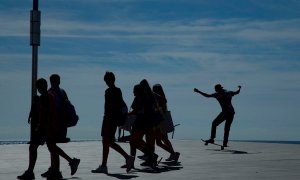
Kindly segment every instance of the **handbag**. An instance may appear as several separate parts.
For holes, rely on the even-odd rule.
[[[136,119],[136,115],[128,115],[126,119],[124,124],[121,126],[120,125],[120,129],[124,129],[125,130],[131,132],[133,123],[134,123]]]
[[[166,134],[174,131],[174,126],[172,118],[171,113],[170,111],[166,111],[163,113],[164,119],[160,124],[160,129],[162,134]]]

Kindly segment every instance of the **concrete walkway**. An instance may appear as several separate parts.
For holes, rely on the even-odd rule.
[[[106,179],[104,180],[115,179],[138,179],[151,180],[155,179],[166,180],[173,179],[198,180],[252,180],[257,179],[268,180],[299,179],[300,175],[300,145],[284,144],[255,143],[249,142],[230,142],[229,147],[221,151],[220,147],[212,145],[204,146],[201,141],[193,141],[173,140],[172,142],[176,151],[180,151],[181,155],[178,164],[165,163],[163,159],[158,171],[154,171],[148,168],[140,166],[141,161],[137,158],[135,164],[136,169],[127,174],[125,170],[119,167],[125,162],[122,156],[118,154],[113,150],[110,151],[108,166],[108,170],[109,174],[94,174],[90,171],[96,168],[101,161],[102,153],[102,145],[100,141],[86,142],[74,142],[59,145],[72,157],[80,158],[81,160],[78,171],[73,177],[70,174],[70,169],[67,162],[61,158],[61,169],[65,179],[91,180]],[[0,159],[0,180],[6,180],[15,179],[27,169],[28,159],[28,145],[24,144],[18,145],[1,145],[0,150],[1,154]],[[35,170],[36,179],[44,179],[39,175],[48,169],[50,162],[49,153],[45,145],[38,150],[38,159]],[[156,151],[162,157],[166,159],[169,155],[157,146]],[[129,153],[129,147],[127,143],[120,144]],[[137,155],[142,155],[139,151]]]

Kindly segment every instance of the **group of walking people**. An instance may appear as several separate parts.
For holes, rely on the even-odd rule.
[[[143,79],[140,83],[135,85],[133,89],[134,98],[128,113],[126,105],[126,115],[133,115],[136,117],[133,123],[129,140],[130,148],[129,154],[118,144],[115,141],[115,134],[118,127],[124,116],[123,108],[125,103],[122,96],[122,90],[115,85],[115,75],[111,72],[106,72],[104,76],[104,81],[108,87],[105,92],[104,113],[101,132],[103,149],[102,154],[102,161],[98,167],[90,172],[95,173],[108,173],[107,162],[110,148],[114,149],[124,157],[126,163],[120,168],[125,168],[128,173],[134,166],[136,155],[136,151],[140,150],[144,155],[139,158],[145,161],[139,165],[144,166],[156,167],[158,156],[155,152],[155,144],[170,153],[170,156],[165,160],[177,162],[181,153],[175,151],[170,141],[167,132],[161,130],[162,114],[168,111],[167,104],[167,99],[161,84],[156,84],[151,88],[147,80]],[[60,156],[70,163],[71,175],[75,175],[81,160],[77,158],[72,158],[57,145],[57,143],[66,143],[71,140],[67,137],[67,127],[64,112],[64,102],[69,101],[67,94],[60,86],[60,76],[54,73],[50,78],[51,87],[48,90],[48,85],[46,80],[42,78],[37,80],[36,87],[41,96],[35,96],[32,101],[32,105],[28,120],[31,125],[31,134],[29,150],[29,162],[28,169],[21,175],[16,178],[21,179],[35,179],[34,170],[37,158],[37,150],[40,145],[46,144],[50,153],[50,168],[40,176],[50,179],[63,179],[60,169]],[[208,98],[212,97],[217,99],[222,109],[221,113],[216,117],[212,124],[210,138],[205,142],[213,143],[216,136],[216,127],[225,121],[223,146],[227,146],[231,124],[232,124],[235,112],[231,102],[233,96],[240,93],[241,86],[235,91],[226,91],[219,83],[215,87],[215,93],[207,94],[194,87],[194,92],[198,93]]]
[[[98,168],[91,171],[93,173],[108,173],[107,166],[107,162],[110,148],[114,149],[124,157],[126,163],[120,168],[125,168],[128,173],[134,166],[137,149],[145,154],[140,158],[146,160],[140,165],[153,167],[157,165],[157,160],[158,156],[155,152],[155,143],[160,147],[170,153],[170,157],[165,160],[169,161],[173,161],[177,162],[180,155],[180,152],[175,152],[171,142],[169,141],[167,133],[163,133],[160,128],[161,117],[157,114],[167,111],[167,100],[162,87],[160,84],[154,85],[152,89],[145,78],[139,84],[135,85],[133,90],[134,98],[130,110],[129,115],[135,115],[136,119],[132,125],[132,129],[129,143],[130,145],[130,153],[126,153],[120,145],[115,142],[115,135],[119,122],[123,115],[120,110],[124,102],[121,89],[115,86],[115,75],[111,72],[106,72],[104,76],[104,81],[108,87],[105,92],[104,113],[101,132],[103,149],[102,154],[102,161]],[[31,125],[31,136],[29,150],[29,162],[28,169],[21,175],[16,178],[21,179],[35,179],[34,170],[37,158],[37,150],[40,145],[46,144],[50,153],[50,157],[51,163],[49,169],[40,176],[50,179],[63,179],[60,169],[60,156],[68,161],[71,169],[71,175],[75,175],[81,160],[77,158],[72,158],[59,147],[56,143],[66,143],[71,140],[67,137],[67,128],[63,113],[64,102],[69,100],[66,93],[60,86],[60,76],[54,73],[50,78],[51,87],[48,90],[48,85],[46,80],[42,78],[37,80],[36,85],[38,91],[40,95],[33,98],[32,105],[28,121]]]
[[[170,153],[170,157],[166,160],[177,162],[180,154],[179,152],[175,152],[171,143],[168,139],[167,134],[162,134],[159,127],[160,121],[157,114],[167,110],[167,101],[161,85],[157,84],[151,89],[147,80],[143,79],[139,84],[135,85],[133,89],[134,99],[130,108],[129,115],[135,115],[136,119],[132,125],[132,129],[129,141],[130,147],[130,153],[126,153],[115,141],[115,135],[118,125],[118,119],[120,119],[122,115],[120,111],[123,101],[121,89],[115,86],[115,75],[111,72],[107,72],[104,76],[104,80],[108,87],[105,92],[105,97],[104,114],[101,135],[102,136],[103,152],[102,161],[98,168],[92,171],[92,173],[108,173],[107,162],[110,147],[115,150],[123,156],[126,164],[120,167],[125,168],[128,173],[133,168],[137,149],[144,153],[142,159],[146,160],[140,166],[149,166],[153,167],[157,165],[157,160],[158,156],[155,152],[155,143]]]
[[[29,146],[29,162],[28,169],[21,175],[16,178],[26,180],[35,179],[34,170],[37,158],[37,150],[40,145],[46,144],[50,153],[50,157],[51,163],[49,169],[44,173],[40,176],[50,179],[63,179],[62,175],[60,171],[60,160],[59,156],[63,157],[69,163],[71,171],[71,175],[74,175],[76,172],[81,159],[72,158],[57,145],[57,143],[66,143],[71,140],[67,137],[67,128],[64,116],[63,107],[64,101],[68,101],[68,97],[66,93],[60,86],[60,75],[54,74],[50,76],[50,80],[51,86],[48,90],[48,84],[46,79],[41,78],[36,81],[36,87],[41,96],[34,96],[29,116],[28,121],[31,125],[31,130]]]

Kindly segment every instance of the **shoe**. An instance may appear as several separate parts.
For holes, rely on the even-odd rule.
[[[226,143],[222,145],[224,146],[222,147],[228,147],[227,143]]]
[[[120,167],[120,168],[124,169],[127,168],[127,165],[125,164]],[[136,167],[133,165],[132,168],[133,169]]]
[[[129,156],[126,160],[126,171],[127,173],[133,168],[135,159],[133,156]]]
[[[62,180],[63,178],[63,177],[60,171],[57,171],[51,170],[48,176],[47,175],[47,179],[56,180]]]
[[[173,162],[178,162],[178,161],[180,154],[179,152],[175,152],[173,156],[173,159],[171,159],[175,161]]]
[[[164,160],[166,161],[172,161],[174,155],[172,154],[171,153],[169,157]]]
[[[73,158],[71,163],[69,163],[71,170],[71,175],[73,176],[76,172],[78,168],[80,161],[80,159]]]
[[[49,175],[51,171],[51,166],[47,171],[41,174],[42,177],[47,178]]]
[[[208,140],[207,140],[204,142],[214,144],[214,139],[210,139]]]
[[[17,179],[24,180],[30,180],[35,179],[35,176],[33,172],[25,171],[22,175],[17,177]]]
[[[154,153],[153,155],[149,156],[149,158],[144,162],[139,165],[143,166],[148,166],[153,167],[157,166],[157,161],[158,155]]]
[[[149,156],[145,154],[141,156],[138,156],[139,159],[144,160],[146,161],[149,157]]]
[[[108,172],[108,170],[106,166],[100,166],[96,169],[91,171],[93,173],[103,173],[107,174]]]

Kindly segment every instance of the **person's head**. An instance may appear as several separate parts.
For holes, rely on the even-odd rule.
[[[142,91],[140,84],[138,84],[134,86],[133,92],[134,96],[138,96],[141,95]]]
[[[47,87],[48,89],[47,81],[45,79],[41,78],[36,81],[36,85],[37,89],[40,94],[44,94],[47,93]]]
[[[215,86],[215,90],[216,92],[220,92],[224,91],[224,90],[221,84],[216,84]]]
[[[52,74],[50,77],[50,82],[52,87],[59,87],[60,83],[60,76],[57,74]]]
[[[159,84],[155,84],[152,89],[154,93],[155,93],[161,96],[165,97],[165,96],[162,86]]]
[[[104,76],[104,80],[108,86],[110,86],[114,85],[115,81],[115,75],[111,72],[107,71]]]
[[[147,80],[145,79],[143,79],[140,83],[141,87],[145,93],[149,94],[151,91],[151,89]]]

